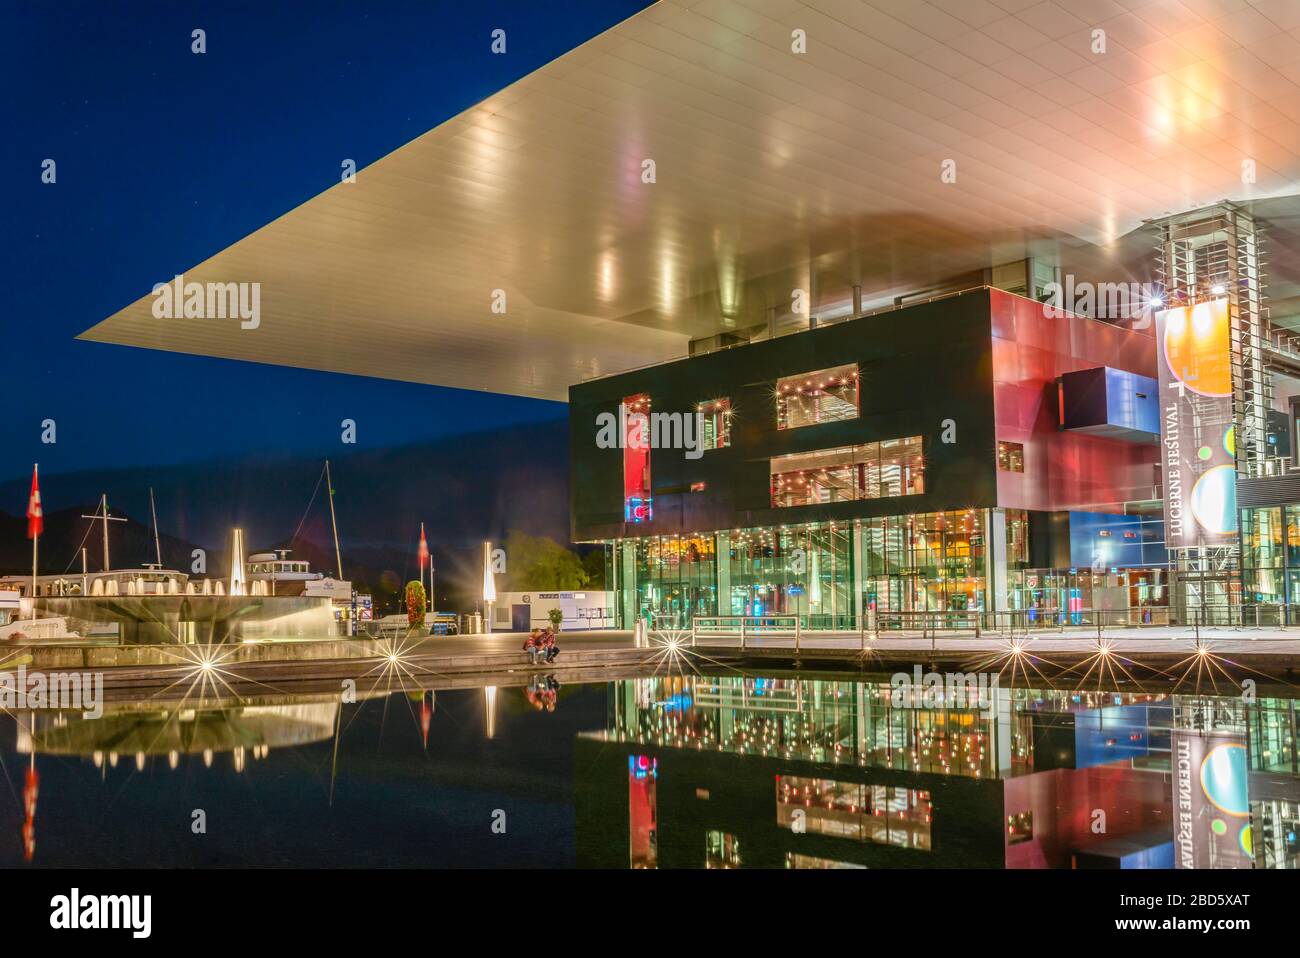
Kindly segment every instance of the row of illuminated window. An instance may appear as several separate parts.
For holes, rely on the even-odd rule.
[[[859,418],[858,365],[846,364],[841,366],[784,377],[776,383],[777,428],[783,430]],[[733,409],[729,398],[718,398],[697,404],[697,412],[702,419],[703,449],[716,449],[730,446]],[[1004,471],[1024,472],[1023,444],[999,440],[997,451],[998,468]],[[631,410],[636,411],[638,400],[648,411],[648,396],[643,394],[624,400]]]
[[[777,424],[779,429],[787,429],[857,418],[859,414],[858,399],[858,370],[855,363],[782,378],[776,383]],[[730,399],[724,397],[698,403],[696,409],[702,429],[702,447],[707,450],[729,447],[731,443],[731,427],[733,411]],[[633,417],[650,415],[650,396],[644,393],[624,398],[623,404],[630,421]]]
[[[783,430],[859,418],[858,368],[855,363],[841,366],[780,378],[776,385],[777,428]],[[723,398],[701,403],[696,408],[702,419],[704,449],[714,449],[729,446],[732,409],[729,399]]]
[[[913,495],[924,493],[924,469],[921,437],[915,436],[845,447],[784,455],[770,459],[771,499],[773,507],[786,507]]]
[[[929,792],[909,788],[846,782],[796,776],[778,776],[776,782],[777,824],[799,832],[839,837],[857,841],[927,850],[931,849],[932,808]]]
[[[305,562],[267,562],[249,564],[248,570],[250,574],[293,573],[305,573],[309,571],[309,564]]]
[[[743,866],[739,840],[737,836],[717,830],[711,830],[706,833],[705,852],[705,869],[737,869]],[[837,870],[846,869],[865,869],[864,865],[788,851],[785,854],[785,868],[792,869]]]

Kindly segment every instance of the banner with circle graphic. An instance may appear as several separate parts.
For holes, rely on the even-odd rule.
[[[1235,542],[1238,532],[1235,441],[1233,419],[1230,325],[1227,300],[1221,299],[1160,311],[1156,316],[1164,501],[1165,541],[1169,548],[1223,545]]]
[[[1248,795],[1248,773],[1247,750],[1241,736],[1177,729],[1171,735],[1175,867],[1231,869],[1254,867],[1254,854]]]

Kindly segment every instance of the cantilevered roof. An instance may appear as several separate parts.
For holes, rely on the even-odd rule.
[[[185,273],[187,281],[261,283],[261,326],[245,331],[234,321],[154,318],[148,293],[82,335],[91,340],[555,399],[575,381],[685,354],[689,338],[764,323],[769,305],[788,315],[792,289],[811,289],[818,305],[837,300],[859,283],[869,304],[1028,254],[1050,256],[1103,279],[1133,281],[1133,254],[1147,243],[1133,234],[1143,220],[1228,199],[1248,202],[1300,193],[1300,2],[1285,0],[663,0],[360,171],[354,184],[338,184]],[[943,161],[955,160],[956,182],[941,181]],[[497,289],[506,291],[506,313],[491,311]],[[654,160],[656,183],[642,182],[645,160]],[[791,51],[796,30],[806,35],[806,53]],[[1254,182],[1242,182],[1244,160],[1253,161]]]

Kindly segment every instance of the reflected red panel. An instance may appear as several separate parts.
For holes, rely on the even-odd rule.
[[[1006,780],[1004,792],[1004,809],[1007,816],[1033,812],[1033,839],[1006,846],[1007,868],[1070,868],[1072,852],[1113,838],[1168,827],[1172,838],[1171,791],[1167,774],[1119,764],[1077,769],[1060,769]],[[1094,814],[1104,812],[1105,833],[1094,832]]]

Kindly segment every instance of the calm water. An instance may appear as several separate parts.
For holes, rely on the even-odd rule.
[[[6,785],[0,787],[0,854],[5,865],[25,866],[25,836],[34,837],[33,866],[641,867],[908,868],[943,867],[1299,867],[1300,773],[1296,763],[1296,702],[1290,697],[1232,698],[1107,691],[994,689],[982,698],[935,700],[876,681],[733,676],[656,678],[579,685],[398,692],[342,704],[336,695],[270,696],[207,703],[114,705],[98,720],[51,712],[4,716],[0,737]],[[37,776],[34,815],[27,817],[33,762]]]

